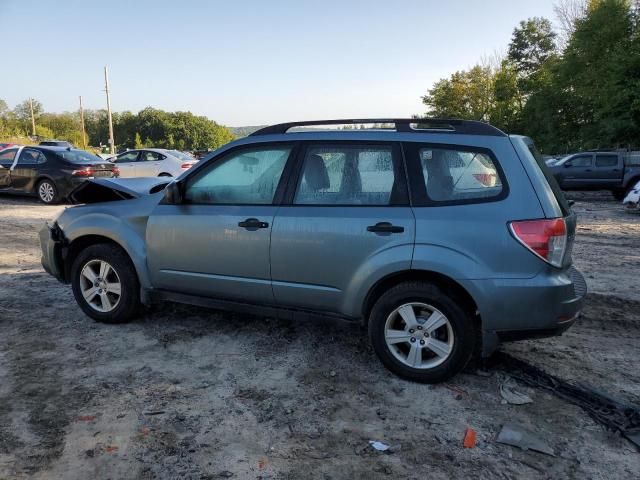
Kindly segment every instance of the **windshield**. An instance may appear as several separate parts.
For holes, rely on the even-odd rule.
[[[57,156],[71,163],[78,164],[89,163],[104,162],[101,158],[88,152],[81,150],[66,150],[68,151],[56,152]]]

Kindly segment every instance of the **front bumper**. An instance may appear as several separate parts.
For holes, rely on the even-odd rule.
[[[66,240],[63,233],[58,224],[54,222],[53,224],[47,224],[39,231],[39,236],[42,253],[41,262],[45,271],[64,283],[66,283],[65,278],[65,273],[63,261],[63,251],[66,247]]]
[[[474,298],[479,299],[478,306],[482,320],[483,345],[482,350],[483,356],[489,356],[502,342],[545,337],[560,335],[579,319],[587,290],[587,286],[583,276],[577,269],[571,267],[564,271],[550,270],[531,279],[490,280],[477,282],[470,289],[476,288]]]

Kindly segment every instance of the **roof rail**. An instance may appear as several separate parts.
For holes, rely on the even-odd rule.
[[[449,133],[473,135],[506,136],[506,134],[497,128],[487,123],[473,120],[433,118],[412,118],[394,119],[384,118],[370,119],[345,119],[302,121],[277,124],[265,127],[254,132],[249,136],[256,136],[272,134],[283,134],[296,127],[335,125],[378,124],[394,124],[396,132],[411,133],[421,133],[426,131],[442,133]]]

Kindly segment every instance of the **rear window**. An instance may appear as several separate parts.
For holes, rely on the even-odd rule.
[[[431,145],[408,145],[409,158],[417,162],[418,175],[411,175],[414,187],[418,193],[418,198],[424,194],[426,203],[444,203],[448,204],[471,203],[494,200],[505,197],[506,191],[506,185],[496,160],[492,153],[485,149],[477,149],[463,146]]]
[[[544,161],[541,154],[531,139],[527,139],[525,142],[529,150],[546,179],[559,205],[562,212],[565,216],[569,214],[570,208],[563,191],[560,188],[555,177],[553,175]]]
[[[68,162],[76,164],[93,163],[101,163],[104,161],[99,157],[82,150],[67,150],[69,151],[56,152],[57,156],[63,159]]]

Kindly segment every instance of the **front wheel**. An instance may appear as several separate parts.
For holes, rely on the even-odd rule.
[[[374,350],[382,362],[389,370],[406,379],[426,383],[438,383],[450,378],[462,370],[472,356],[475,342],[475,328],[470,315],[454,300],[435,285],[424,282],[407,282],[395,286],[382,295],[374,305],[369,320],[369,334]]]
[[[108,323],[121,323],[131,320],[137,313],[140,305],[139,294],[139,284],[136,272],[128,256],[120,247],[110,244],[97,244],[88,247],[79,254],[73,263],[71,271],[72,281],[72,287],[75,299],[85,314],[97,321]]]
[[[37,186],[37,193],[40,201],[46,204],[55,204],[58,200],[58,194],[57,189],[55,183],[48,179],[44,179],[39,182]]]

